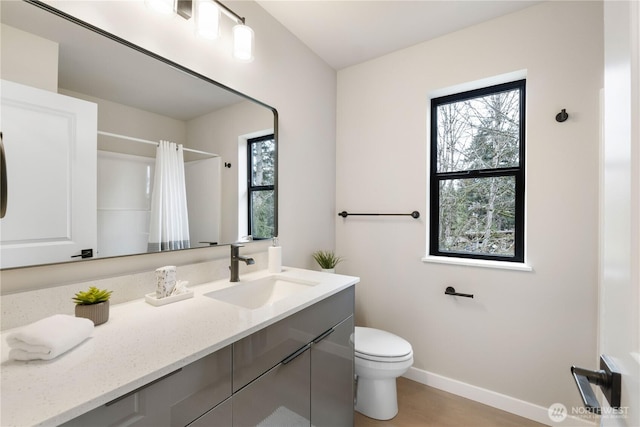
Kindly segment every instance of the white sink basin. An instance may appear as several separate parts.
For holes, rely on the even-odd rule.
[[[280,276],[269,276],[263,278],[245,282],[239,282],[230,287],[204,294],[205,296],[242,307],[250,309],[257,309],[266,306],[271,305],[276,302],[298,293],[309,289],[319,283]]]

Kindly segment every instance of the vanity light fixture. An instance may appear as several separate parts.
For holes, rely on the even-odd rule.
[[[165,14],[169,14],[174,12],[174,0],[145,0],[146,5],[153,10],[159,13]]]
[[[253,55],[254,33],[252,29],[243,23],[242,24],[238,24],[233,27],[234,44],[233,51],[233,55],[237,60],[245,62],[250,62],[254,59]]]
[[[213,1],[207,0],[196,0],[194,4],[194,13],[196,33],[197,34],[207,39],[214,40],[218,38],[220,33],[220,16],[221,14],[220,9]]]
[[[232,30],[234,39],[233,42],[233,55],[235,59],[244,62],[251,62],[254,58],[253,54],[254,42],[254,33],[252,29],[245,24],[245,18],[238,15],[229,8],[217,0],[145,0],[146,4],[151,8],[162,13],[169,13],[174,12],[187,20],[194,16],[196,34],[208,39],[217,39],[220,33],[220,15],[224,14],[236,23]]]

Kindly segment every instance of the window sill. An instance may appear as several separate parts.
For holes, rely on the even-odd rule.
[[[422,261],[428,263],[435,263],[455,265],[497,269],[521,271],[533,271],[533,268],[525,263],[520,263],[500,261],[496,261],[472,259],[436,256],[428,255],[422,258]]]

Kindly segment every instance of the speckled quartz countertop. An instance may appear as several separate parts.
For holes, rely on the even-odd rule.
[[[203,295],[208,292],[236,285],[225,279],[193,287],[194,298],[156,307],[141,299],[111,306],[109,322],[94,328],[92,336],[75,348],[51,361],[33,361],[27,362],[8,360],[6,337],[12,330],[2,332],[1,392],[1,426],[57,425],[102,405],[205,356],[323,299],[357,283],[359,278],[291,268],[285,268],[280,275],[319,283],[308,289],[276,302],[272,305],[252,310],[225,303]],[[242,276],[241,282],[253,280],[270,275],[264,270]]]

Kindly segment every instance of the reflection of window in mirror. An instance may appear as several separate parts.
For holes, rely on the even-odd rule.
[[[248,216],[248,234],[255,239],[267,239],[274,236],[275,210],[275,154],[276,150],[274,134],[253,138],[247,140],[247,152]]]

